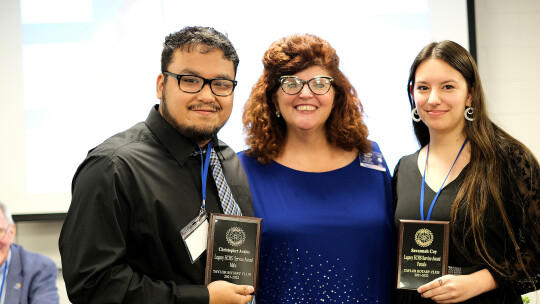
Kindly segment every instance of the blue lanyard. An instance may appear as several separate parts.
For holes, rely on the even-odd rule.
[[[3,289],[5,281],[7,270],[8,264],[6,259],[6,261],[4,265],[5,269],[4,270],[3,278],[0,291],[0,298],[1,298],[3,291]]]
[[[201,147],[199,145],[199,149],[201,152],[201,166],[202,186],[202,204],[201,211],[205,210],[206,191],[207,177],[209,167],[211,150],[211,140],[208,144],[208,146],[206,155],[206,159],[204,161],[203,159]]]
[[[436,194],[430,206],[429,212],[428,213],[427,220],[430,220],[431,214],[435,204],[448,177],[459,157],[467,142],[466,138],[453,164],[443,182],[440,188]],[[425,184],[425,180],[427,165],[429,154],[429,142],[428,144],[426,158],[426,164],[424,170],[424,174],[422,178],[421,194],[420,201],[420,210],[421,220],[424,220],[424,202]]]

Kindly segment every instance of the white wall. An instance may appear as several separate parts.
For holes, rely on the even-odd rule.
[[[540,158],[540,137],[538,133],[540,129],[540,96],[538,92],[540,85],[540,0],[476,0],[477,52],[477,59],[482,81],[487,95],[488,105],[492,118],[497,124],[530,148],[537,158]],[[531,303],[536,303],[539,292],[526,295],[531,299]]]
[[[538,92],[540,85],[540,0],[476,0],[476,5],[478,60],[479,69],[488,100],[488,107],[495,122],[530,148],[536,156],[540,158],[540,137],[538,133],[540,129],[540,96]]]

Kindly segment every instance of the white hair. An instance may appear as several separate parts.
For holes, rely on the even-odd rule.
[[[2,210],[6,220],[8,223],[10,225],[14,223],[12,216],[12,215],[9,209],[4,203],[0,202],[0,209]]]

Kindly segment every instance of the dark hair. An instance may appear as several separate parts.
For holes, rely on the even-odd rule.
[[[453,229],[452,235],[455,244],[465,255],[478,255],[484,262],[503,276],[515,275],[524,271],[527,278],[531,280],[524,264],[523,258],[527,253],[520,251],[518,236],[522,230],[509,220],[508,213],[517,210],[525,214],[531,212],[526,206],[535,204],[534,199],[523,194],[530,186],[521,176],[526,174],[511,161],[516,159],[530,170],[529,179],[539,167],[538,162],[527,147],[493,123],[488,116],[484,94],[477,67],[470,53],[459,44],[449,40],[431,43],[422,49],[415,59],[411,67],[407,88],[411,109],[415,107],[412,90],[415,82],[415,74],[419,65],[427,59],[438,59],[444,61],[460,73],[466,80],[468,89],[472,94],[472,101],[471,105],[474,109],[474,120],[465,122],[464,133],[470,144],[471,155],[466,173],[451,210],[451,223],[455,224],[458,219],[465,222],[463,229]],[[515,250],[515,256],[511,256],[511,262],[507,260],[502,263],[497,263],[491,253],[487,251],[484,216],[488,212],[498,213]],[[429,130],[423,121],[413,123],[416,138],[422,147],[430,142]],[[500,193],[507,193],[511,199],[503,202]],[[473,244],[471,253],[466,247],[466,243]],[[536,227],[525,227],[526,231],[536,230]],[[462,233],[465,237],[459,240],[458,233]],[[531,232],[536,238],[536,232]],[[459,214],[465,212],[464,216]]]
[[[363,108],[354,88],[339,68],[339,59],[334,48],[326,41],[316,36],[308,34],[300,35],[296,34],[281,39],[273,43],[265,53],[262,60],[264,69],[262,74],[253,88],[244,109],[243,118],[244,129],[246,134],[246,143],[249,148],[246,154],[257,158],[260,163],[265,164],[269,162],[280,154],[285,143],[286,131],[286,125],[284,120],[276,117],[275,96],[280,84],[279,77],[286,75],[291,75],[313,66],[319,66],[328,71],[334,80],[332,84],[335,91],[334,106],[330,115],[325,124],[327,133],[327,139],[330,143],[348,151],[356,148],[361,152],[367,152],[371,150],[371,142],[367,139],[368,129],[362,119]]]
[[[228,37],[215,29],[210,27],[191,26],[189,27],[185,27],[179,31],[171,34],[166,37],[163,46],[161,61],[161,71],[165,73],[172,59],[174,51],[178,49],[189,51],[194,50],[203,53],[209,52],[218,49],[222,50],[225,58],[232,61],[234,66],[235,74],[239,63],[239,58],[235,49]]]
[[[474,124],[466,124],[466,132],[469,139],[469,134],[478,130],[475,125],[480,124],[484,127],[486,123],[491,123],[487,113],[484,94],[476,65],[472,57],[467,50],[460,45],[452,41],[447,40],[445,41],[431,43],[424,47],[415,59],[411,67],[407,87],[408,96],[410,103],[411,111],[415,106],[412,89],[414,87],[416,70],[421,63],[428,59],[439,59],[444,61],[458,71],[466,80],[468,91],[472,90],[473,96],[472,106],[474,109]],[[413,122],[413,127],[418,141],[421,146],[426,146],[429,142],[429,132],[427,127],[422,121],[418,122]]]

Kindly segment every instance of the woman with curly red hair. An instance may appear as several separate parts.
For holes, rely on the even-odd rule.
[[[339,57],[327,41],[313,35],[305,34],[286,37],[274,42],[263,56],[264,71],[255,85],[245,106],[243,117],[248,149],[238,154],[249,179],[254,202],[255,216],[263,218],[260,264],[258,303],[313,303],[318,302],[343,303],[350,302],[389,303],[394,273],[393,211],[390,174],[377,144],[367,139],[368,131],[362,119],[363,109],[355,90],[339,68]]]

